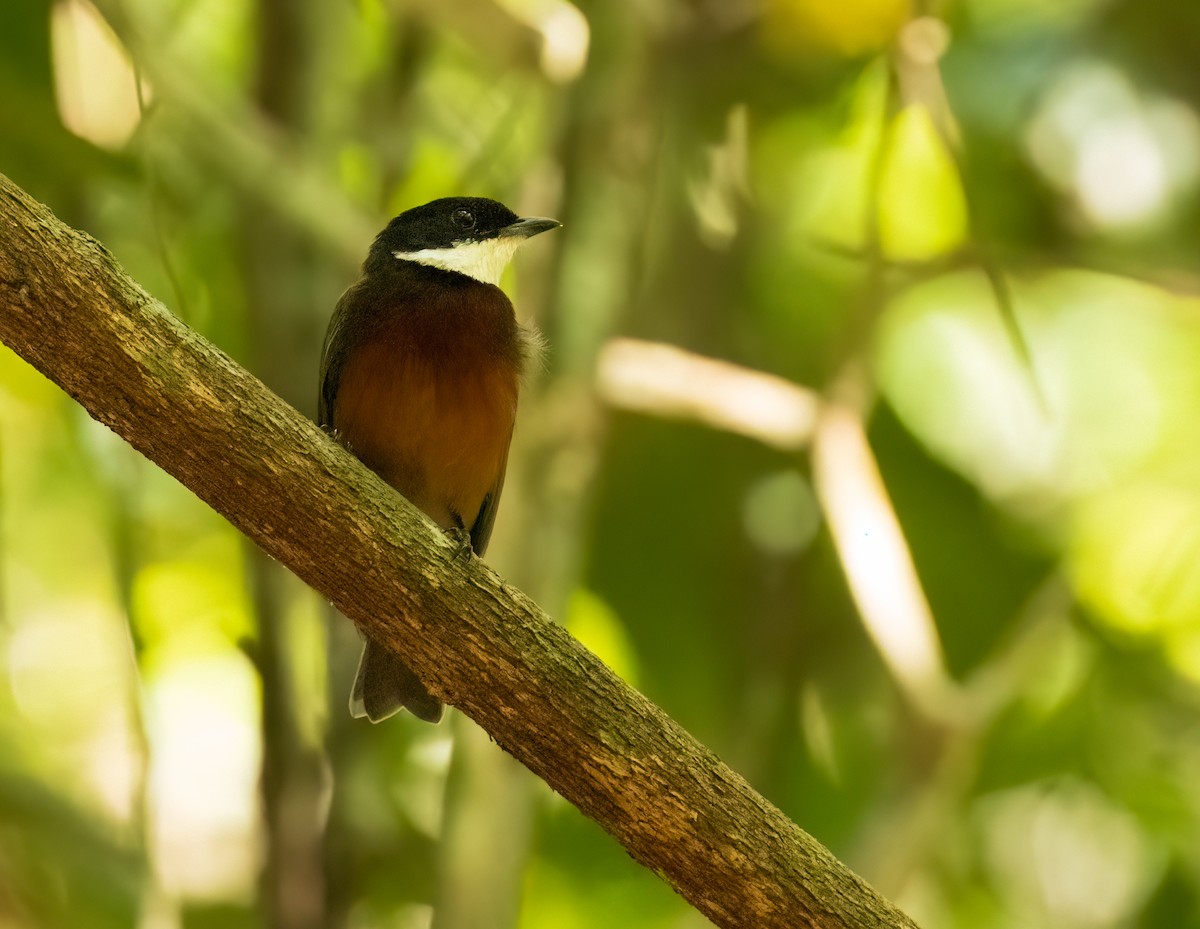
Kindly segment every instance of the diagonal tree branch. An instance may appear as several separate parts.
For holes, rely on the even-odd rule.
[[[96,241],[61,224],[50,212],[0,174],[0,338],[138,450],[184,483],[265,550],[330,600],[374,639],[399,652],[438,696],[476,721],[505,749],[618,839],[634,858],[660,875],[713,922],[724,927],[915,928],[913,924],[643,696],[627,686],[528,599],[479,562],[456,562],[457,548],[391,489],[256,379],[149,297]]]

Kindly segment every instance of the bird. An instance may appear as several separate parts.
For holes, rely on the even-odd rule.
[[[357,279],[340,297],[332,314],[323,345],[319,375],[318,424],[444,530],[461,541],[467,555],[483,556],[491,535],[503,486],[522,376],[540,347],[535,329],[518,324],[513,305],[499,285],[501,275],[519,247],[534,236],[562,226],[556,219],[519,216],[499,201],[478,197],[447,197],[401,212],[374,238]],[[402,660],[366,636],[349,703],[352,716],[378,722],[405,708],[423,721],[438,722],[444,708]]]

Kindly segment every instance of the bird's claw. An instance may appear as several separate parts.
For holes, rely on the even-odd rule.
[[[469,531],[461,526],[455,526],[446,530],[447,537],[456,545],[457,549],[453,560],[465,563],[469,561],[473,553],[471,537]]]

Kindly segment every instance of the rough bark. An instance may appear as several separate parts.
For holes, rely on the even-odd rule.
[[[144,292],[96,241],[59,223],[48,210],[0,175],[0,338],[138,450],[184,483],[266,551],[330,600],[373,638],[401,654],[435,694],[478,722],[499,744],[620,841],[634,858],[660,875],[713,922],[723,927],[911,927],[915,925],[642,695],[626,685],[519,591],[509,587],[480,561],[462,562],[457,546],[335,442]]]

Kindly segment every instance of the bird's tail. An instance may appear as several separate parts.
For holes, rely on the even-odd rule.
[[[416,675],[395,655],[368,639],[365,643],[358,667],[350,700],[350,713],[356,718],[367,717],[372,722],[380,722],[404,708],[420,719],[433,723],[439,722],[443,712],[443,704],[430,695]]]

